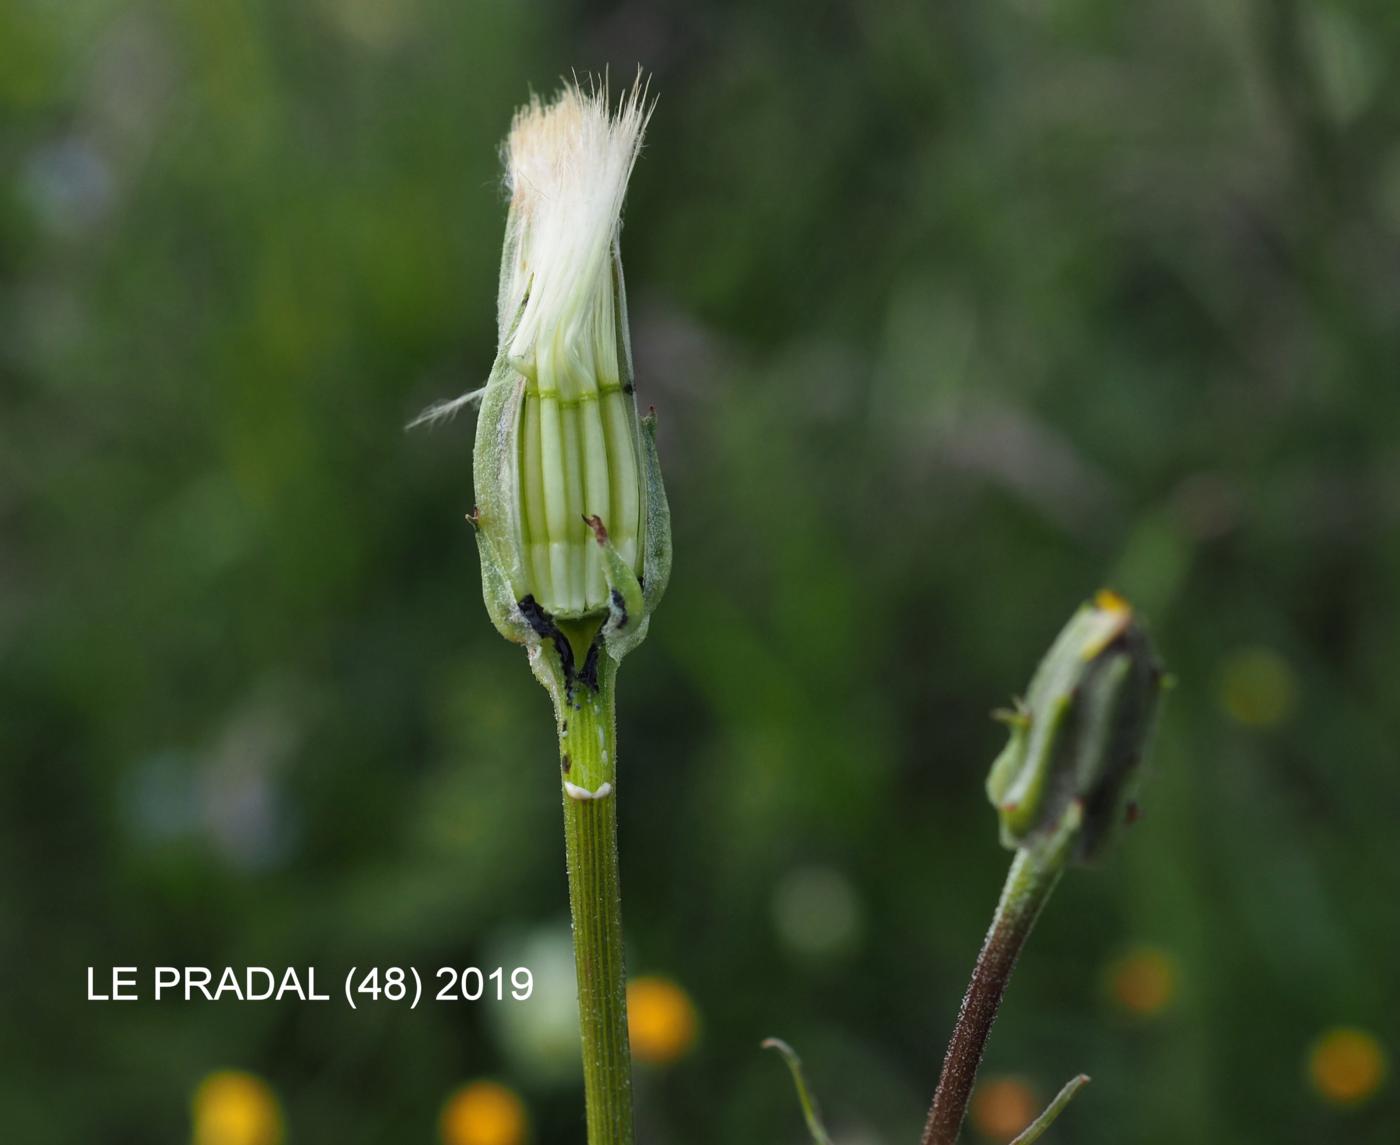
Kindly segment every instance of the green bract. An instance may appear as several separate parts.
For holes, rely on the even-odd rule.
[[[547,108],[536,100],[518,114],[505,148],[511,199],[501,271],[498,354],[481,399],[475,447],[476,525],[486,605],[496,628],[510,639],[558,654],[545,683],[596,685],[600,647],[615,661],[641,641],[668,579],[670,562],[669,514],[656,453],[654,416],[639,419],[634,388],[619,238],[621,204],[648,114],[636,88],[612,114],[603,95],[569,87]]]
[[[1163,684],[1163,675],[1148,638],[1127,602],[1106,590],[1081,607],[1063,629],[1032,677],[1026,697],[1002,717],[1011,729],[1010,740],[993,765],[987,781],[988,796],[999,812],[1002,842],[1013,849],[1052,839],[1071,844],[1073,858],[1088,861],[1100,853],[1120,823],[1133,814],[1132,800]]]

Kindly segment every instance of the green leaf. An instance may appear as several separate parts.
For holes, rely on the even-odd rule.
[[[1025,1130],[1011,1142],[1011,1145],[1031,1145],[1042,1136],[1081,1088],[1091,1080],[1086,1074],[1079,1074],[1065,1085],[1042,1114]]]
[[[793,1049],[785,1042],[775,1037],[770,1037],[761,1042],[762,1048],[776,1050],[782,1055],[791,1073],[807,1127],[816,1145],[831,1145],[831,1141],[824,1126],[814,1097],[810,1091],[803,1072],[800,1059]]]

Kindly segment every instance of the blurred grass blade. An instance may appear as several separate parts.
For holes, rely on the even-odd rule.
[[[1042,1114],[1024,1131],[1012,1141],[1010,1145],[1029,1145],[1038,1140],[1056,1119],[1082,1086],[1091,1080],[1086,1074],[1079,1074],[1066,1084]]]
[[[770,1037],[761,1042],[762,1048],[776,1050],[782,1055],[791,1073],[808,1129],[816,1145],[832,1145],[822,1121],[816,1102],[807,1085],[799,1056],[787,1043],[775,1037]],[[1068,1100],[1063,1093],[1056,1100],[1057,1104],[1063,1104],[1062,1099]]]

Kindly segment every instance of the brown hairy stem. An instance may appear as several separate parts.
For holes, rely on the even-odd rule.
[[[1018,957],[1063,868],[1063,856],[1041,854],[1038,849],[1019,849],[1010,869],[994,919],[979,953],[944,1060],[944,1064],[922,1138],[922,1145],[954,1145],[963,1122],[988,1037]]]

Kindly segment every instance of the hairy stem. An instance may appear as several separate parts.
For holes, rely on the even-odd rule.
[[[1026,848],[1016,851],[993,921],[979,953],[945,1057],[944,1063],[922,1139],[922,1145],[954,1145],[963,1122],[983,1052],[1019,954],[1064,868],[1064,847],[1058,846],[1047,848]]]
[[[615,666],[601,674],[596,691],[579,684],[560,716],[561,772],[565,783],[563,803],[569,891],[578,988],[588,1145],[633,1145],[633,1119],[617,839],[616,801]]]

